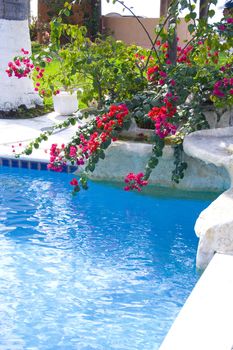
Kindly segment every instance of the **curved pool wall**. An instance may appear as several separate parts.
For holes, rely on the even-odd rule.
[[[193,231],[193,226],[198,213],[209,204],[211,200],[185,199],[169,196],[146,196],[135,193],[129,193],[110,185],[99,183],[91,183],[89,191],[81,191],[75,199],[71,195],[69,181],[74,176],[63,173],[59,174],[50,172],[2,167],[0,171],[0,234],[1,238],[0,271],[0,349],[75,350],[107,350],[156,350],[199,277],[196,273],[195,258],[197,240]]]
[[[207,208],[199,215],[195,227],[196,234],[199,238],[199,242],[197,254],[197,265],[200,269],[204,269],[208,264],[215,253],[229,254],[233,256],[233,170],[233,127],[228,127],[219,129],[205,130],[198,131],[187,136],[184,142],[184,150],[189,155],[200,159],[207,163],[211,163],[218,167],[227,171],[230,181],[226,191],[222,194]]]
[[[64,118],[53,113],[46,115],[47,116],[24,120],[0,120],[1,141],[0,158],[12,159],[12,166],[21,166],[24,161],[41,163],[43,168],[43,163],[49,162],[49,154],[48,150],[53,142],[59,145],[68,141],[77,131],[77,125],[61,130],[50,137],[48,141],[42,143],[40,148],[33,151],[33,153],[29,156],[22,155],[17,162],[12,151],[12,145],[16,146],[22,142],[24,147],[30,140],[39,136],[41,131],[48,129],[64,120]],[[158,166],[153,170],[150,181],[154,184],[165,187],[182,189],[190,191],[214,191],[219,192],[223,191],[229,187],[230,181],[227,171],[212,164],[208,164],[195,158],[195,155],[190,156],[184,155],[184,160],[189,164],[183,180],[178,185],[171,182],[171,174],[174,167],[173,147],[165,146],[163,155],[159,160]],[[146,143],[138,142],[117,141],[112,144],[106,152],[106,159],[99,161],[93,174],[93,178],[100,180],[110,180],[122,182],[128,172],[142,172],[151,154],[152,146]],[[137,128],[133,123],[128,132],[124,131],[125,137],[131,137],[142,133],[146,134],[154,131]],[[83,125],[81,121],[79,125]]]
[[[174,168],[174,149],[170,146],[165,146],[162,157],[159,159],[159,163],[153,171],[150,178],[150,183],[153,184],[164,187],[174,188],[191,191],[200,191],[221,192],[228,188],[230,184],[230,179],[228,173],[224,168],[218,167],[213,164],[209,164],[184,154],[184,160],[189,164],[184,177],[178,185],[171,181],[171,175]],[[112,144],[106,152],[106,156],[104,160],[100,160],[96,167],[94,172],[89,176],[96,180],[110,180],[119,182],[123,181],[128,172],[142,173],[151,154],[152,146],[148,144],[136,142],[118,141]]]

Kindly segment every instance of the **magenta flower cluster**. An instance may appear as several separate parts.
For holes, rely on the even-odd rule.
[[[30,51],[27,51],[22,48],[21,51],[23,55],[23,56],[17,58],[13,61],[8,63],[8,67],[6,70],[8,77],[12,77],[14,76],[18,78],[18,79],[26,77],[31,73],[34,68],[34,66],[32,62],[28,56],[29,52]]]
[[[233,78],[226,78],[226,77],[216,82],[214,85],[213,95],[219,98],[224,98],[230,95],[233,95]]]
[[[56,144],[52,144],[50,151],[50,162],[47,168],[57,172],[62,171],[68,160],[73,162],[78,165],[84,165],[93,153],[97,152],[101,149],[102,144],[109,140],[116,141],[116,138],[112,134],[114,128],[118,128],[123,126],[124,119],[129,113],[127,106],[124,104],[119,105],[111,105],[109,109],[108,113],[101,116],[96,116],[96,125],[97,129],[88,135],[86,134],[79,134],[79,144],[75,145],[71,145],[65,146],[64,144],[60,147]]]
[[[144,180],[144,175],[145,174],[141,173],[136,174],[131,172],[125,178],[125,180],[124,180],[127,185],[124,189],[126,191],[134,190],[141,191],[142,189],[142,187],[146,186],[148,183],[148,181]]]

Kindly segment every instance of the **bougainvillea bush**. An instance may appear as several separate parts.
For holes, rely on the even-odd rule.
[[[148,184],[151,172],[156,167],[163,152],[164,145],[168,142],[173,145],[175,158],[172,180],[177,183],[182,179],[187,166],[182,157],[182,143],[184,136],[193,131],[209,127],[202,109],[204,105],[209,104],[218,107],[229,107],[233,105],[233,59],[230,51],[233,44],[232,30],[233,26],[233,20],[232,16],[224,17],[220,23],[208,24],[207,18],[198,19],[195,4],[185,0],[179,1],[174,0],[171,4],[167,18],[163,19],[156,29],[156,36],[154,40],[150,38],[152,46],[151,50],[145,50],[135,47],[128,47],[124,44],[119,44],[111,39],[95,41],[95,43],[87,42],[84,36],[76,29],[71,26],[63,25],[59,17],[53,22],[51,35],[52,43],[63,56],[75,74],[90,75],[93,83],[92,88],[88,92],[88,97],[98,98],[99,106],[97,116],[79,129],[74,137],[65,145],[53,144],[50,151],[50,161],[49,168],[56,171],[61,171],[68,162],[82,168],[80,181],[74,178],[71,182],[75,193],[79,191],[81,187],[87,188],[87,179],[88,173],[93,172],[97,162],[105,157],[105,150],[119,137],[122,130],[129,127],[133,118],[141,127],[148,126],[154,130],[153,136],[148,140],[152,145],[152,153],[144,171],[138,174],[131,173],[125,176],[125,190],[140,190]],[[179,20],[179,12],[185,8],[190,11],[185,18],[192,38],[188,41],[182,44],[176,36],[176,26]],[[41,141],[47,139],[48,135],[44,133],[26,148],[25,153],[30,154],[34,148],[38,148]],[[63,32],[72,36],[72,46],[60,47],[60,39]],[[7,75],[14,74],[18,64],[17,58],[8,68]],[[71,124],[75,124],[76,120],[72,117],[64,122],[63,126],[67,127]],[[46,73],[42,70],[47,63],[44,59],[42,67],[37,68],[40,76]],[[30,71],[33,67],[31,61],[25,61],[26,69]],[[216,6],[216,0],[211,0],[208,5]],[[214,11],[212,7],[208,13],[210,17],[214,15]],[[69,10],[71,5],[65,3],[65,11]],[[37,84],[36,89],[40,90]]]

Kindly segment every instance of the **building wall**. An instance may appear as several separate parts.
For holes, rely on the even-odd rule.
[[[87,33],[89,37],[93,39],[97,35],[95,34],[101,30],[100,25],[100,19],[101,7],[100,3],[96,0],[88,1],[90,0],[84,0],[72,5],[72,9],[73,13],[71,16],[65,18],[66,22],[70,24],[76,24],[80,26],[85,25],[87,28]],[[58,6],[58,3],[56,4],[55,0],[52,1],[55,2],[55,5],[50,2],[47,0],[38,0],[38,30],[39,28],[38,36],[38,40],[42,43],[47,41],[46,37],[50,29],[50,24],[49,24],[53,17],[57,15],[59,11],[62,7],[62,5]],[[92,2],[96,2],[96,7],[93,6]],[[60,0],[60,3],[65,3],[65,0]]]
[[[47,43],[48,39],[48,33],[50,30],[50,24],[49,24],[52,19],[53,15],[54,17],[56,13],[55,11],[51,11],[47,3],[42,0],[38,0],[38,41],[41,43]],[[83,11],[79,11],[79,7],[78,5],[74,5],[74,15],[69,17],[69,23],[74,24],[82,25],[83,23]]]
[[[112,16],[108,15],[106,16],[102,16],[102,23],[104,31],[109,34],[112,34],[116,40],[121,40],[129,44],[136,44],[143,47],[150,48],[151,44],[145,32],[142,28],[140,24],[134,17],[120,16]],[[188,31],[187,24],[183,18],[178,26],[177,34],[180,39],[180,45],[184,47],[184,40],[190,39],[190,35]],[[153,40],[155,38],[154,29],[159,23],[159,18],[140,18],[141,21],[146,28]]]

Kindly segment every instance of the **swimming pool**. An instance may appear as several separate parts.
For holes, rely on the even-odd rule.
[[[65,174],[55,174],[51,172],[4,168],[0,169],[0,313],[0,349],[35,350],[154,350],[158,348],[177,314],[198,278],[195,269],[195,257],[197,240],[193,231],[193,226],[199,213],[209,204],[210,200],[173,198],[166,195],[148,196],[125,192],[119,188],[99,183],[92,183],[89,192],[82,191],[74,199],[70,194],[71,189],[69,183],[72,176]]]

